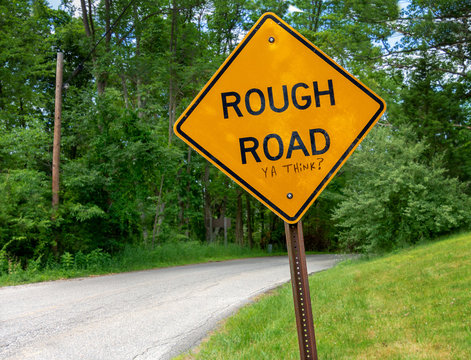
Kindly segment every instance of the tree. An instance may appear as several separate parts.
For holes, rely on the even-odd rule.
[[[395,90],[400,96],[399,105],[390,120],[395,124],[413,123],[416,132],[428,145],[427,154],[429,158],[438,152],[444,154],[445,167],[454,175],[465,181],[471,180],[469,144],[471,137],[470,108],[471,84],[469,74],[471,54],[471,35],[469,31],[469,24],[471,20],[471,6],[469,2],[456,0],[446,1],[433,1],[413,0],[401,13],[397,21],[387,23],[391,29],[401,36],[394,44],[383,42],[384,50],[382,56],[386,61],[391,79],[396,79],[397,86]]]
[[[49,9],[44,0],[27,1],[15,1],[0,2],[0,45],[2,49],[0,53],[0,123],[8,129],[16,126],[27,127],[29,120],[33,117],[45,119],[53,113],[54,105],[53,99],[54,87],[54,54],[50,52],[51,42],[51,29],[56,27],[59,18],[64,16],[63,12]]]
[[[456,155],[456,146],[461,147],[471,139],[471,127],[468,128],[470,112],[465,103],[459,99],[460,87],[457,83],[449,81],[443,77],[443,73],[437,71],[437,60],[425,52],[417,64],[417,69],[411,76],[408,87],[405,87],[402,91],[401,113],[393,119],[395,124],[414,124],[414,129],[420,140],[424,140],[428,145],[428,151],[423,154],[430,158],[439,152],[443,155],[446,167],[454,175],[465,181],[471,179],[471,174],[466,170],[469,162]]]
[[[430,163],[422,156],[427,149],[425,142],[417,142],[410,127],[396,130],[386,127],[381,127],[373,130],[362,143],[347,165],[352,176],[343,192],[345,197],[336,208],[333,218],[337,223],[340,230],[338,235],[340,246],[349,251],[374,252],[386,251],[402,246],[413,244],[451,231],[469,226],[471,219],[470,211],[471,199],[465,194],[467,186],[456,179],[448,177],[443,166],[443,157],[436,156]]]
[[[380,41],[387,39],[393,32],[384,23],[388,21],[392,21],[398,17],[397,1],[393,0],[384,1],[376,0],[367,2],[355,0],[344,1],[306,0],[294,0],[293,4],[298,10],[293,12],[290,16],[291,21],[298,30],[316,45],[344,67],[351,71],[358,76],[370,75],[372,67],[379,64],[377,56],[381,54]]]
[[[391,235],[382,218],[368,210],[365,198],[404,227],[404,233],[426,237],[453,230],[466,223],[459,194],[469,194],[470,189],[447,177],[458,177],[462,181],[471,181],[471,147],[469,55],[469,3],[456,0],[411,0],[408,7],[400,12],[397,1],[263,0],[138,0],[85,0],[80,2],[78,19],[71,0],[62,0],[67,11],[49,9],[45,0],[21,1],[0,2],[0,212],[0,251],[10,258],[47,258],[50,254],[51,234],[58,234],[59,252],[89,251],[99,248],[109,252],[118,251],[127,243],[149,245],[175,238],[221,241],[221,230],[210,224],[225,216],[233,219],[229,240],[242,245],[265,246],[268,242],[283,248],[285,242],[283,222],[265,208],[261,208],[236,185],[181,142],[173,138],[172,126],[178,117],[263,12],[271,10],[289,22],[305,36],[387,100],[388,112],[380,123],[386,127],[366,146],[380,154],[376,169],[366,161],[367,147],[359,147],[357,156],[343,168],[303,219],[307,247],[313,250],[336,247],[336,230],[342,229],[339,241],[345,247],[375,248],[374,238],[397,239],[398,232]],[[64,79],[68,86],[64,88],[62,122],[60,210],[55,223],[51,223],[49,210],[56,51],[64,52]],[[377,232],[358,237],[346,219],[359,219],[352,209],[368,212],[367,220]],[[423,218],[419,224],[412,223],[401,208]],[[450,189],[449,199],[437,190],[444,186]],[[395,192],[398,188],[408,196],[406,202]],[[429,205],[441,203],[440,214]],[[361,189],[361,183],[371,184],[367,192]],[[329,216],[336,207],[335,221]],[[381,198],[388,193],[394,201]]]
[[[469,71],[471,64],[471,35],[469,31],[469,26],[471,19],[471,5],[468,1],[454,0],[439,0],[435,1],[425,0],[411,0],[409,5],[402,11],[398,20],[387,23],[392,30],[401,35],[400,40],[394,44],[384,42],[385,50],[385,56],[393,67],[405,67],[409,69],[417,69],[418,61],[425,52],[438,61],[436,71],[449,75],[449,79],[457,80],[469,83]],[[469,89],[464,96],[469,97]]]

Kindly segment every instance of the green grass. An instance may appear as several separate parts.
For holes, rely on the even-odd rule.
[[[250,249],[231,244],[226,247],[222,245],[213,244],[209,245],[193,241],[175,241],[162,244],[153,249],[135,246],[127,246],[124,251],[113,256],[99,251],[95,251],[89,254],[64,254],[59,261],[46,264],[32,261],[24,270],[17,264],[5,265],[6,270],[0,274],[0,286],[4,286],[61,279],[141,270],[214,261],[220,261],[240,258],[257,257],[273,255],[279,255],[275,253],[269,254],[265,251],[258,249]]]
[[[471,234],[465,234],[372,260],[351,261],[310,277],[310,284],[319,359],[402,359],[471,359]],[[259,301],[243,309],[228,321],[195,352],[178,357],[180,359],[219,359],[276,360],[299,359],[299,355],[291,289],[287,284]]]

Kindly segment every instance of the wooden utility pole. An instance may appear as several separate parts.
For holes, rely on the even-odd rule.
[[[58,52],[57,55],[56,80],[55,101],[55,110],[54,131],[53,148],[52,171],[52,198],[53,218],[55,218],[55,213],[57,210],[59,203],[59,183],[60,161],[61,124],[62,96],[63,71],[64,56],[62,52]]]

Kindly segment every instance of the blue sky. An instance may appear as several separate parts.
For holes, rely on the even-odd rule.
[[[48,0],[48,1],[52,8],[57,9],[61,2],[61,0]]]
[[[61,0],[47,0],[51,7],[55,9],[57,9],[61,3]],[[78,8],[80,7],[80,0],[72,0],[72,1],[77,9]]]

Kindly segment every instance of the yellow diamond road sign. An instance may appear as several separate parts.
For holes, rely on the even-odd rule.
[[[257,22],[196,97],[175,124],[175,133],[184,141],[288,223],[298,222],[364,137],[385,111],[384,101],[296,31],[274,14],[266,13]]]

